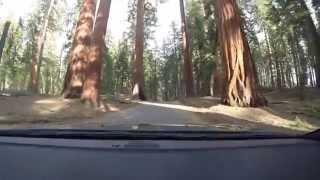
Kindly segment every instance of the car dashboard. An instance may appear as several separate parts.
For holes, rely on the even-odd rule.
[[[27,179],[38,180],[59,180],[66,179],[71,180],[104,179],[140,179],[156,180],[164,179],[205,180],[254,179],[265,180],[276,179],[305,180],[320,179],[320,145],[318,141],[303,139],[276,139],[242,140],[218,140],[188,141],[181,140],[177,141],[171,140],[91,140],[42,138],[0,137],[0,180]]]

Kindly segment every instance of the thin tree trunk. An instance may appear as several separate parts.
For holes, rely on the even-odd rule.
[[[190,47],[190,43],[189,34],[187,26],[186,19],[184,4],[184,0],[180,0],[180,8],[181,18],[182,42],[183,48],[182,46],[184,62],[184,79],[186,91],[186,95],[187,97],[191,97],[194,96],[193,74],[192,63],[191,51]]]
[[[223,103],[232,106],[249,107],[266,106],[267,102],[263,95],[258,92],[257,85],[257,77],[253,61],[248,43],[241,25],[241,18],[239,14],[237,5],[235,0],[216,0],[216,6],[217,24],[220,42],[221,54],[225,68],[226,80],[225,91],[222,100]]]
[[[309,72],[309,76],[310,82],[311,87],[313,87],[317,84],[314,83],[313,72],[312,68],[313,70],[313,68],[309,63],[308,67],[309,71],[307,72]]]
[[[200,67],[200,63],[199,61],[195,61],[194,65],[195,79],[195,94],[193,95],[197,96],[201,96],[200,94],[202,93],[200,92],[201,86],[201,78]]]
[[[57,80],[60,81],[62,77],[61,74],[62,76],[63,61],[63,53],[65,48],[65,44],[64,43],[60,51],[59,58],[59,65],[58,63],[59,66],[57,76]]]
[[[64,82],[63,93],[64,98],[80,98],[82,93],[85,77],[85,70],[86,66],[85,62],[87,61],[90,50],[91,41],[91,37],[95,16],[95,9],[96,7],[95,0],[84,0],[84,3],[80,12],[80,16],[77,24],[74,38],[72,48],[71,47],[69,62]]]
[[[55,0],[51,0],[49,8],[45,17],[45,20],[42,28],[41,31],[38,36],[36,50],[35,54],[34,54],[32,59],[31,81],[31,88],[32,92],[37,93],[38,93],[39,83],[40,70],[42,61],[42,57],[43,53],[44,45],[46,39],[46,35],[48,27],[48,25],[51,13],[53,9],[53,7]]]
[[[264,33],[266,41],[267,51],[268,60],[269,68],[271,83],[271,87],[274,88],[275,86],[273,70],[273,63],[272,52],[269,41],[269,35],[268,37],[267,32],[264,28]]]
[[[292,68],[287,58],[286,59],[286,72],[285,70],[286,77],[286,81],[289,88],[292,88],[293,84],[292,86],[292,77],[291,79],[292,75]]]
[[[307,62],[305,55],[303,51],[303,47],[299,44],[299,39],[295,39],[296,47],[298,53],[299,59],[300,74],[299,77],[299,94],[300,100],[304,100],[304,90],[307,83]],[[298,37],[297,33],[296,35],[295,33],[295,37]]]
[[[111,0],[100,0],[99,6],[96,18],[94,29],[92,36],[92,41],[90,49],[89,57],[86,63],[86,78],[84,82],[83,91],[81,98],[81,100],[85,101],[90,102],[93,106],[98,107],[100,106],[100,96],[101,76],[102,60],[105,54],[105,38],[110,10]]]
[[[298,66],[299,56],[298,58],[297,51],[295,45],[295,38],[294,36],[293,29],[290,31],[292,31],[289,35],[288,38],[288,42],[290,45],[290,53],[292,57],[293,61],[293,67],[294,67],[296,84],[295,84],[297,88],[299,85],[299,76],[300,72]]]
[[[10,21],[6,21],[6,23],[5,23],[3,31],[1,36],[0,45],[0,64],[2,59],[3,50],[5,46],[5,44],[9,30],[11,23]]]
[[[146,98],[144,90],[145,83],[144,76],[143,59],[144,45],[144,8],[145,0],[138,0],[137,7],[136,31],[135,40],[135,55],[133,63],[133,89],[132,98],[135,99],[146,100]]]
[[[278,89],[282,89],[281,73],[280,67],[280,63],[277,57],[275,61],[276,67],[276,75],[277,75],[276,79],[277,83],[277,87]]]

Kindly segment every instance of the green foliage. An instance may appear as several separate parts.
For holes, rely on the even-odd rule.
[[[3,61],[1,65],[0,66],[0,75],[2,90],[6,88],[16,90],[20,88],[19,85],[24,81],[25,77],[25,70],[24,59],[22,58],[23,52],[22,50],[21,52],[22,47],[23,35],[22,30],[23,32],[23,25],[19,23],[20,24],[14,25],[16,24],[12,24],[7,38],[7,43],[6,43],[3,55]]]
[[[201,4],[199,0],[190,0],[188,8],[188,24],[191,37],[192,56],[194,68],[196,83],[196,88],[198,96],[205,96],[210,94],[210,81],[213,69],[213,65],[215,61],[216,49],[215,45],[216,41],[216,36],[213,36],[212,33],[216,33],[211,29],[208,28],[213,28],[213,19],[210,19],[210,14],[206,15],[203,11],[205,5]],[[210,12],[212,16],[213,15],[211,10]]]
[[[288,88],[303,85],[314,86],[315,79],[311,80],[312,74],[316,69],[316,62],[315,43],[310,36],[310,26],[307,26],[306,19],[310,18],[311,12],[303,6],[303,0],[237,0],[243,20],[243,27],[250,46],[252,56],[254,60],[261,87],[282,88]],[[173,22],[170,31],[160,47],[153,45],[154,34],[158,27],[157,7],[155,3],[146,0],[144,22],[145,26],[144,37],[145,42],[144,57],[145,84],[147,96],[152,100],[174,100],[184,95],[183,70],[181,52],[181,38],[180,27]],[[43,20],[49,7],[50,0],[38,0],[37,6],[33,12],[19,21],[12,24],[3,53],[3,60],[0,65],[0,90],[8,89],[21,90],[26,90],[30,79],[31,63],[35,50],[38,36],[43,26]],[[44,49],[40,83],[41,94],[59,94],[61,90],[69,53],[72,46],[73,36],[79,14],[83,0],[75,0],[71,7],[68,0],[56,0],[53,11],[49,20],[49,28]],[[219,57],[217,49],[218,45],[214,7],[214,0],[186,0],[186,6],[187,20],[192,52],[194,78],[198,97],[209,95],[213,70],[218,65],[217,61]],[[131,94],[131,61],[133,57],[135,32],[137,0],[130,0],[128,4],[128,28],[119,42],[111,42],[110,37],[106,43],[108,48],[103,63],[102,92],[106,94]],[[315,11],[317,17],[320,21],[320,1],[312,0],[312,7]],[[167,1],[156,1],[162,3]]]
[[[129,50],[128,43],[126,40],[124,41],[118,45],[118,48],[116,53],[114,57],[115,60],[113,68],[114,74],[115,88],[117,91],[118,92],[123,93],[127,93],[127,95],[130,91],[131,87],[130,80],[131,82],[131,77],[129,61]]]
[[[147,1],[145,2],[144,21],[144,39],[145,47],[149,46],[149,41],[154,39],[153,38],[153,34],[154,34],[158,19],[157,16],[157,9],[151,2]],[[129,0],[128,7],[128,16],[127,20],[129,24],[129,31],[126,32],[126,38],[130,40],[131,45],[134,41],[136,19],[137,5],[137,0]]]
[[[158,78],[160,79],[161,95],[162,99],[165,100],[174,100],[178,98],[178,97],[182,95],[181,89],[182,75],[181,63],[180,40],[181,35],[178,31],[175,23],[171,23],[171,28],[170,37],[165,41],[164,42],[160,52],[161,59],[158,62],[158,63],[160,67],[158,68],[159,72]]]
[[[112,56],[107,50],[107,52],[105,56],[103,65],[102,69],[102,93],[107,94],[112,94],[114,91],[114,81],[113,79],[118,76],[115,76],[114,78],[114,74],[113,70],[115,67],[113,66],[114,62],[113,62],[114,60]]]

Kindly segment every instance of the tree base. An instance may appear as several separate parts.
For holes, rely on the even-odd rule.
[[[82,87],[73,87],[73,88],[66,90],[62,91],[64,92],[62,93],[64,98],[67,99],[76,99],[81,98],[82,91]]]
[[[268,105],[268,101],[267,100],[264,96],[261,96],[257,95],[259,96],[248,98],[247,99],[249,100],[239,99],[241,98],[237,97],[238,98],[228,97],[229,96],[222,98],[222,104],[229,105],[227,106],[240,107],[264,107]]]
[[[136,84],[133,89],[132,98],[130,99],[135,100],[137,100],[146,101],[147,99],[142,88],[141,89],[140,85]]]

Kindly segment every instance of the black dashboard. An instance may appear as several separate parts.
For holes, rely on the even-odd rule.
[[[40,138],[0,137],[0,180],[7,180],[23,179],[34,180],[96,180],[117,179],[176,180],[212,180],[216,179],[223,180],[237,179],[278,180],[320,180],[320,142],[311,140],[300,139],[228,140],[207,141],[139,140],[88,140]]]

